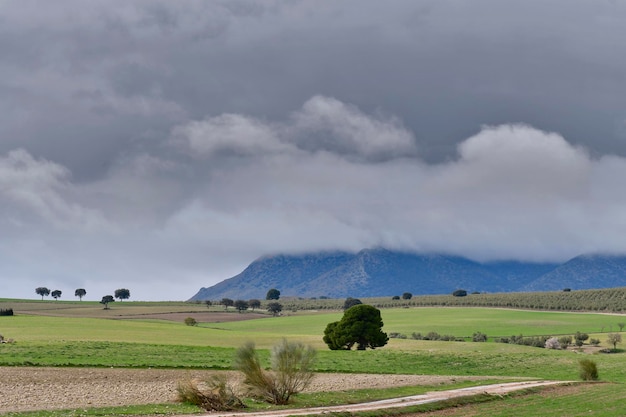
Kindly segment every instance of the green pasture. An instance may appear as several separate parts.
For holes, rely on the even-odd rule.
[[[572,335],[578,330],[601,340],[606,348],[606,333],[619,331],[618,323],[626,321],[624,316],[617,315],[455,307],[392,308],[381,310],[385,331],[406,334],[408,339],[391,339],[385,348],[365,351],[329,351],[321,340],[327,323],[341,319],[342,312],[285,312],[285,316],[240,321],[200,322],[198,326],[186,326],[182,321],[143,319],[141,315],[172,312],[193,314],[207,311],[206,306],[181,303],[116,303],[106,312],[98,303],[78,302],[26,302],[19,304],[0,301],[0,308],[15,308],[16,316],[0,316],[0,334],[17,342],[0,345],[0,366],[156,367],[206,369],[231,369],[236,348],[250,339],[256,343],[265,365],[269,365],[269,348],[283,338],[302,341],[318,348],[317,372],[420,374],[431,375],[481,376],[497,378],[537,378],[557,380],[578,380],[578,360],[589,357],[597,363],[601,380],[610,384],[586,385],[579,391],[573,390],[550,397],[540,395],[508,396],[504,400],[471,405],[478,410],[475,415],[534,415],[523,411],[527,407],[548,416],[559,415],[556,410],[566,410],[568,415],[620,415],[622,394],[626,380],[625,353],[590,354],[489,342],[483,343],[412,340],[410,334],[434,332],[466,338],[479,331],[491,338],[502,336]],[[577,407],[593,410],[606,409],[606,413],[576,414]],[[501,414],[507,410],[516,410],[511,414]],[[119,318],[133,316],[132,320]]]

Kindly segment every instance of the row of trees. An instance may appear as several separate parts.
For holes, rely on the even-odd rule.
[[[233,300],[229,298],[222,298],[219,304],[224,306],[225,310],[229,307],[233,307],[237,309],[240,313],[250,308],[254,311],[256,309],[261,308],[261,301],[257,299],[245,300],[237,299],[239,300]],[[282,311],[283,307],[279,302],[273,301],[266,304],[266,309],[275,316],[279,314]],[[213,304],[209,299],[204,303],[209,307]]]
[[[107,308],[109,303],[115,301],[115,297],[121,301],[130,298],[130,290],[123,288],[115,290],[114,295],[108,295],[103,297],[101,303],[105,305],[105,308]],[[35,290],[36,294],[40,295],[42,298],[50,295],[56,300],[62,296],[62,290],[54,290],[52,291],[46,287],[37,287]],[[82,299],[87,293],[84,288],[76,289],[74,295],[82,301]]]

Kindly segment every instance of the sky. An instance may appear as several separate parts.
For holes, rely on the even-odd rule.
[[[0,297],[37,299],[36,287],[62,290],[62,299],[71,300],[77,287],[87,289],[86,300],[98,300],[120,288],[129,288],[132,300],[187,300],[199,290],[237,274],[258,257],[273,254],[383,247],[405,251],[450,253],[480,260],[563,261],[583,253],[626,253],[626,53],[626,3],[618,1],[552,1],[330,0],[274,1],[114,0],[0,0]]]

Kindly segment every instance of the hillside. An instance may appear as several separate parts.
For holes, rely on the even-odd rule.
[[[511,261],[479,263],[466,258],[441,254],[418,254],[378,249],[365,249],[355,254],[346,252],[327,252],[298,255],[285,255],[267,256],[257,259],[239,274],[210,287],[201,289],[190,300],[219,299],[225,297],[235,299],[264,298],[268,288],[279,288],[283,296],[314,297],[326,296],[332,298],[390,296],[410,292],[414,294],[448,294],[459,288],[472,292],[495,292],[559,290],[564,288],[579,289],[605,288],[626,286],[626,256],[596,255],[581,255],[561,264]]]

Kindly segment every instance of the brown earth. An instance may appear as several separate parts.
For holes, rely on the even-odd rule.
[[[96,368],[4,367],[0,367],[0,412],[59,409],[71,409],[139,404],[164,403],[175,400],[177,382],[191,378],[201,380],[220,371]],[[487,377],[424,376],[414,375],[327,374],[317,374],[308,390],[310,392],[328,391],[415,385],[443,385],[466,380],[479,380]],[[238,373],[228,372],[233,381],[238,381]]]

